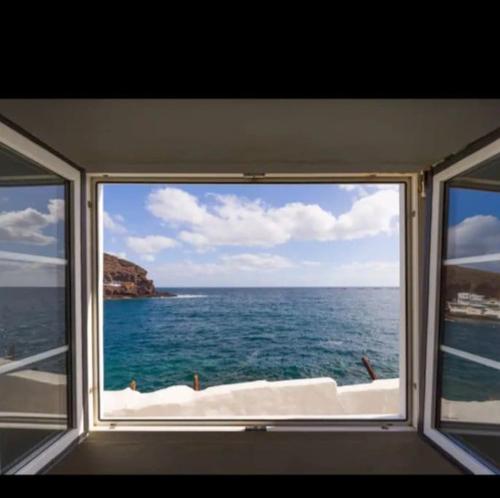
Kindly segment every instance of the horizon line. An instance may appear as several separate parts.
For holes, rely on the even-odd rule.
[[[168,286],[160,285],[155,285],[156,288],[400,288],[399,284],[395,286],[391,285],[361,285],[355,286],[349,285],[343,286],[339,285],[331,286],[300,286],[296,285],[282,286],[258,286],[254,285],[250,286],[219,286],[215,285],[211,286],[188,286],[184,285],[180,286],[172,285]]]

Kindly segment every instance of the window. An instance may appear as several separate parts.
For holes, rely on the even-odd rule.
[[[432,177],[432,217],[430,227],[430,260],[424,419],[424,433],[471,471],[478,474],[498,473],[500,468],[500,410],[500,358],[499,354],[500,310],[500,140],[491,137],[487,144],[480,147],[473,146],[457,160],[441,167]]]
[[[436,427],[452,439],[475,453],[489,465],[500,467],[500,327],[500,159],[495,159],[471,171],[455,177],[446,182],[444,193],[444,222],[441,276],[438,371],[437,378]]]
[[[17,467],[38,449],[62,435],[72,426],[72,398],[70,356],[70,316],[69,227],[68,211],[69,181],[32,163],[6,148],[0,148],[0,393],[0,473],[8,472]]]
[[[161,183],[105,182],[95,180],[98,217],[99,343],[99,420],[181,421],[282,420],[404,420],[407,416],[407,279],[406,182],[332,184],[307,182],[285,183]]]

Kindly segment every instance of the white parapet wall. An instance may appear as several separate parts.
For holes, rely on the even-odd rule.
[[[500,420],[500,401],[496,400],[486,401],[459,401],[442,399],[441,406],[441,417],[442,421],[446,421],[484,423],[498,424]]]
[[[275,416],[279,417],[330,416],[352,415],[397,416],[399,411],[399,379],[379,380],[366,384],[338,387],[334,379],[326,377],[319,378],[269,382],[264,380],[234,384],[216,386],[197,391],[187,386],[174,386],[149,393],[140,393],[129,388],[119,391],[104,391],[102,401],[104,416],[108,418],[121,417],[147,418],[152,417],[207,417],[211,418],[226,417],[252,417]]]
[[[377,380],[364,384],[349,385],[338,387],[337,392],[338,398],[342,408],[342,414],[349,415],[377,414],[384,415],[398,415],[400,406],[399,385],[399,378],[393,379],[385,379]]]

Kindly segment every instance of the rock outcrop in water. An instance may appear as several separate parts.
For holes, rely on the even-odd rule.
[[[155,287],[153,281],[147,278],[147,270],[131,262],[106,253],[104,253],[104,263],[103,280],[104,296],[106,299],[125,298],[148,297],[157,297],[161,296],[172,297],[176,295],[168,292],[158,292]]]

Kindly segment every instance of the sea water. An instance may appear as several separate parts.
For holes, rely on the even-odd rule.
[[[111,300],[104,302],[104,389],[122,389],[128,386],[132,378],[136,380],[138,391],[147,392],[177,384],[192,385],[194,372],[199,375],[201,387],[257,380],[281,380],[331,376],[340,385],[370,382],[370,377],[361,362],[362,355],[368,357],[379,378],[399,378],[400,321],[400,288],[194,288],[170,289],[177,297]]]
[[[146,392],[178,384],[193,385],[193,373],[198,373],[202,387],[263,379],[280,380],[329,376],[342,385],[370,382],[370,378],[361,363],[362,355],[368,356],[379,378],[399,378],[400,324],[400,294],[397,288],[205,288],[201,289],[165,289],[176,293],[179,297],[112,300],[104,301],[104,389],[124,389],[134,377],[139,391]],[[65,288],[19,288],[0,288],[0,358],[22,359],[69,343]],[[463,401],[500,399],[500,377],[495,369],[442,352],[442,395],[448,399]],[[452,318],[442,321],[442,338],[445,345],[495,361],[500,361],[500,321]],[[28,367],[58,373],[66,373],[65,352],[49,360]]]

